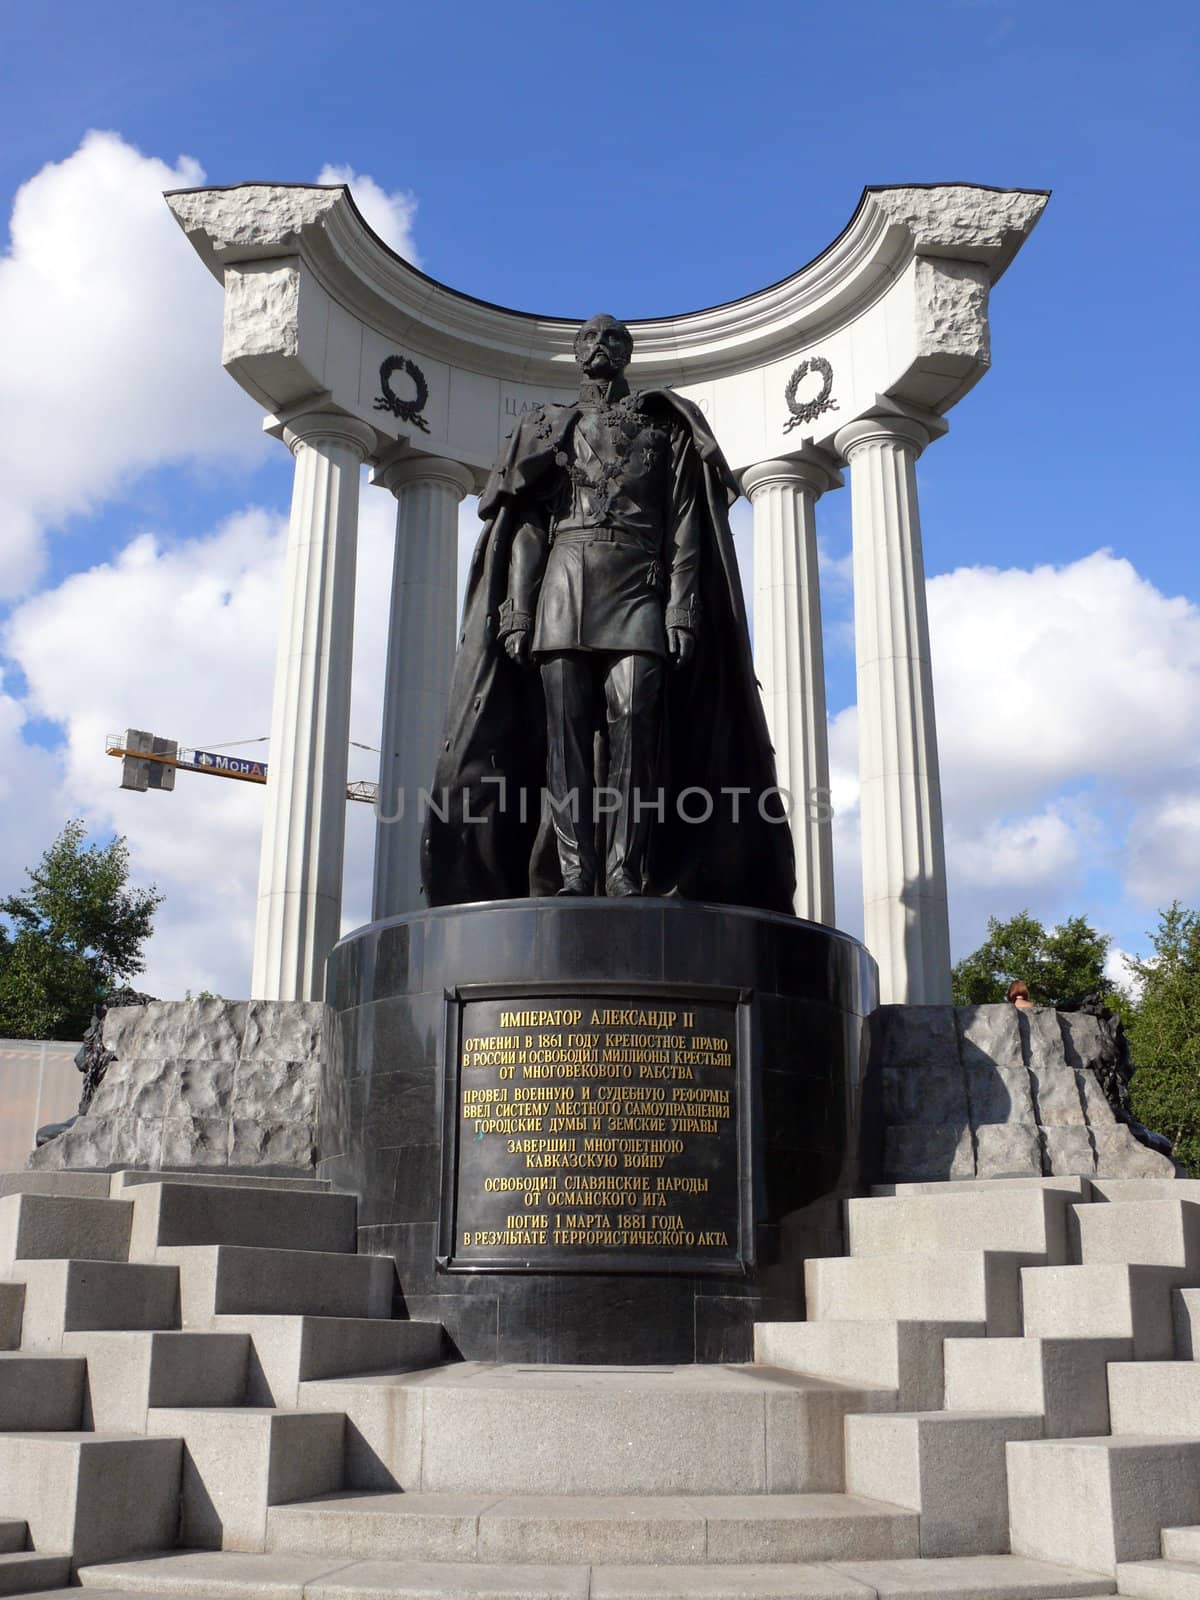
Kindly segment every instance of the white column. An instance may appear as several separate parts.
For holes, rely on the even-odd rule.
[[[386,666],[372,914],[375,920],[420,907],[420,838],[422,822],[417,805],[417,790],[432,788],[437,751],[444,732],[456,638],[458,510],[462,498],[474,487],[470,470],[455,462],[429,456],[382,463],[371,480],[391,490],[397,498],[396,534]]]
[[[931,670],[926,591],[915,473],[915,461],[932,436],[945,430],[941,419],[930,418],[928,427],[908,417],[892,415],[855,420],[839,430],[834,443],[851,471],[855,622],[857,667],[865,942],[879,964],[882,1003],[945,1004],[951,999],[950,956],[942,815]]]
[[[312,412],[289,419],[282,436],[296,458],[276,669],[255,935],[252,997],[277,1000],[318,999],[323,996],[325,959],[339,936],[345,824],[359,479],[361,464],[375,444],[375,430],[354,418],[330,412]]]
[[[775,753],[778,781],[791,797],[791,825],[797,870],[796,915],[833,926],[835,914],[825,683],[814,503],[827,488],[841,485],[841,476],[832,466],[807,458],[767,461],[747,469],[741,480],[753,506],[754,660]]]

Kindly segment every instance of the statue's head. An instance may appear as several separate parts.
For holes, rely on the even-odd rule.
[[[610,380],[620,375],[631,359],[633,340],[628,328],[610,315],[603,314],[592,317],[579,328],[574,340],[574,350],[576,362],[587,377],[603,380]]]

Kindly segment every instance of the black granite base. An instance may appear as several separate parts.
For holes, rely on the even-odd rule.
[[[396,1259],[401,1313],[443,1321],[460,1353],[468,1359],[570,1363],[720,1362],[750,1359],[754,1321],[803,1316],[803,1259],[841,1249],[841,1203],[859,1180],[864,1015],[875,1005],[875,966],[857,941],[830,929],[769,913],[683,902],[542,899],[430,910],[371,924],[343,939],[329,961],[327,998],[333,1015],[324,1058],[318,1141],[319,1173],[360,1194],[360,1249]]]

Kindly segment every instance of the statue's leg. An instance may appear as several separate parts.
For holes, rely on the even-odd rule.
[[[611,658],[605,681],[609,752],[608,787],[619,795],[619,802],[607,820],[606,891],[612,897],[644,894],[650,829],[661,812],[661,798],[656,787],[664,664],[660,657],[644,653],[632,653]]]
[[[596,707],[595,658],[586,652],[558,652],[539,659],[547,718],[547,791],[563,883],[562,894],[591,896],[595,891],[597,868],[593,818],[593,753]]]

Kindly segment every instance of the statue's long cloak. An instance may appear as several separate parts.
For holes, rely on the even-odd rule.
[[[422,845],[422,878],[430,905],[453,904],[553,893],[561,884],[551,829],[539,826],[546,767],[545,710],[537,667],[514,665],[498,642],[498,613],[508,590],[510,542],[525,518],[521,499],[551,470],[582,408],[547,405],[521,419],[479,500],[484,526],[472,557],[446,724]],[[649,390],[642,398],[663,403],[689,428],[701,463],[711,540],[705,549],[701,572],[702,620],[691,662],[667,675],[661,781],[665,791],[665,821],[653,827],[649,892],[791,913],[795,880],[794,855],[752,660],[745,610],[727,510],[740,491],[699,408],[668,390]],[[704,792],[683,796],[686,814],[700,817],[711,793],[714,813],[706,822],[681,823],[676,798],[690,787]],[[743,791],[735,800],[719,791],[736,786]]]

